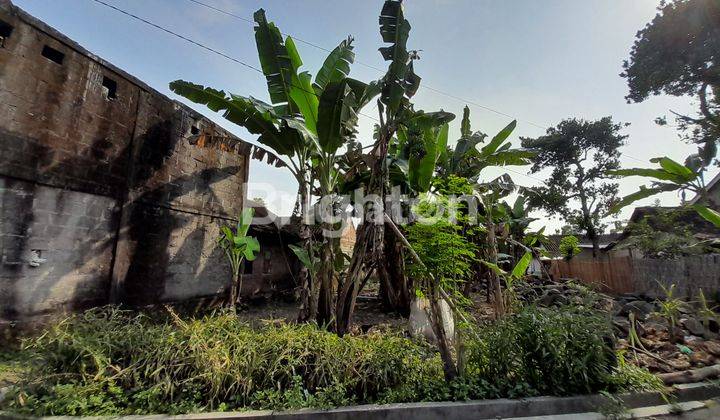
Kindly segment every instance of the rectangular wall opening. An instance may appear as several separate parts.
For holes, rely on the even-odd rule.
[[[111,79],[106,76],[103,76],[102,86],[103,88],[103,92],[107,100],[113,100],[117,98],[117,82]]]
[[[11,35],[14,29],[14,27],[8,23],[4,21],[0,20],[0,48],[5,47],[5,42]]]
[[[58,64],[62,64],[65,56],[65,54],[47,45],[45,45],[42,51],[42,55],[52,61]]]

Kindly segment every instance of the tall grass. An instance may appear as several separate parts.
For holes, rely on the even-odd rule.
[[[618,369],[609,340],[611,334],[608,320],[586,310],[567,308],[553,310],[529,307],[497,323],[479,328],[480,340],[463,340],[458,352],[462,367],[461,376],[451,383],[445,383],[441,361],[433,347],[390,333],[340,337],[311,325],[274,324],[254,329],[229,313],[218,313],[195,319],[181,319],[173,313],[166,317],[149,316],[108,307],[77,314],[51,327],[41,336],[23,345],[33,368],[5,408],[22,414],[45,415],[102,415],[186,412],[256,408],[283,409],[357,404],[531,396],[543,394],[564,395],[645,386],[645,372]]]
[[[102,308],[69,318],[54,326],[40,337],[25,344],[25,350],[34,354],[36,361],[32,380],[26,386],[25,406],[38,414],[81,414],[83,403],[78,407],[54,404],[61,386],[74,385],[80,395],[89,387],[88,392],[107,396],[101,408],[103,414],[116,413],[165,411],[170,412],[247,407],[260,408],[292,408],[369,402],[381,399],[385,393],[405,384],[405,378],[416,372],[430,382],[443,377],[440,359],[431,348],[396,335],[380,334],[340,338],[313,325],[280,325],[252,328],[226,312],[186,321],[174,316],[172,322],[157,322],[146,316],[113,308]]]

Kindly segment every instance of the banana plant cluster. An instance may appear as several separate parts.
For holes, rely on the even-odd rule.
[[[487,167],[527,165],[532,164],[532,158],[536,155],[531,151],[520,148],[512,148],[512,144],[507,140],[517,126],[515,119],[505,127],[486,144],[487,135],[481,132],[471,132],[470,111],[467,105],[464,109],[461,125],[461,136],[452,151],[447,151],[442,157],[438,171],[440,175],[453,174],[477,182],[482,171]]]
[[[224,118],[246,128],[250,133],[258,135],[258,141],[287,158],[289,167],[298,183],[301,213],[306,217],[310,211],[310,198],[313,192],[326,196],[334,193],[340,177],[337,163],[339,148],[354,139],[359,110],[381,92],[378,81],[367,84],[348,77],[354,57],[352,38],[345,39],[328,55],[314,79],[308,71],[301,70],[303,63],[292,37],[284,38],[275,24],[269,21],[261,8],[255,14],[255,37],[259,60],[266,79],[270,103],[254,98],[233,94],[185,81],[174,81],[169,85],[172,91],[196,103],[204,104],[213,111],[221,112]],[[312,255],[313,250],[308,233],[304,239],[306,252]],[[308,302],[311,318],[316,311],[315,304]],[[314,290],[310,294],[318,296],[318,285],[307,285]],[[317,183],[319,191],[312,191]]]
[[[196,103],[202,104],[258,136],[258,141],[283,157],[299,184],[300,206],[303,215],[310,214],[312,194],[330,197],[351,187],[366,185],[368,193],[386,195],[388,186],[402,184],[412,193],[419,194],[430,192],[433,178],[451,174],[469,178],[475,183],[478,195],[488,197],[488,209],[499,206],[497,198],[514,186],[506,175],[488,183],[480,183],[481,172],[489,166],[528,165],[533,154],[523,149],[513,149],[508,139],[516,125],[515,120],[486,143],[487,135],[471,131],[468,107],[464,110],[460,140],[452,151],[448,147],[449,124],[456,116],[445,111],[429,112],[415,110],[411,102],[421,82],[413,68],[418,53],[407,48],[410,26],[404,15],[401,0],[386,0],[379,18],[381,36],[384,43],[379,52],[388,63],[388,70],[380,80],[367,83],[348,77],[354,58],[352,37],[345,39],[329,54],[314,77],[303,66],[303,62],[292,37],[284,37],[275,24],[269,21],[261,8],[255,14],[255,38],[260,65],[266,80],[269,102],[248,96],[243,96],[181,80],[170,83],[170,90]],[[309,269],[310,280],[305,286],[310,315],[321,323],[331,323],[334,315],[338,333],[347,331],[357,294],[369,272],[375,271],[381,279],[397,263],[384,260],[384,225],[367,225],[358,232],[359,243],[344,279],[338,279],[332,240],[326,239],[319,248],[313,245],[308,233],[302,246],[293,250]],[[359,111],[376,97],[379,120],[372,149],[365,154],[356,138]],[[338,286],[337,307],[332,315],[333,285]]]
[[[656,163],[660,167],[650,168],[633,168],[608,171],[608,175],[625,177],[634,176],[640,176],[654,179],[650,186],[641,186],[639,190],[623,198],[611,208],[611,212],[616,213],[624,207],[636,201],[653,196],[662,192],[679,191],[684,195],[687,190],[701,197],[698,202],[691,207],[702,217],[712,223],[717,227],[720,227],[720,213],[707,206],[708,194],[703,177],[703,167],[691,160],[684,165],[667,157],[652,158],[651,163]]]

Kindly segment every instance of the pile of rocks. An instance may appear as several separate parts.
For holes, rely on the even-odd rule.
[[[613,314],[613,323],[621,339],[617,341],[619,348],[626,348],[628,352],[639,365],[644,366],[654,372],[671,372],[709,366],[720,362],[720,339],[718,322],[714,318],[702,319],[692,304],[686,302],[678,308],[679,314],[675,326],[671,328],[670,321],[660,314],[660,304],[656,301],[641,297],[627,295],[618,299],[620,309]],[[637,320],[634,327],[640,342],[637,346],[630,346],[628,337],[630,326],[630,313]]]
[[[707,319],[700,317],[691,303],[686,302],[680,306],[675,327],[671,330],[669,321],[662,316],[660,304],[654,299],[636,295],[625,295],[614,298],[594,291],[572,280],[566,279],[557,282],[546,279],[535,279],[517,284],[516,293],[521,301],[549,307],[572,304],[590,307],[604,312],[611,316],[618,340],[618,348],[627,350],[626,356],[629,360],[654,372],[673,372],[712,365],[720,362],[720,326],[715,319]],[[631,328],[631,313],[635,321],[635,330],[640,342],[632,347],[628,338]]]
[[[559,281],[555,281],[548,279],[533,278],[526,281],[516,283],[515,291],[518,297],[522,302],[535,304],[547,307],[557,307],[566,305],[587,306],[605,312],[612,312],[615,305],[614,299],[609,296],[596,292],[578,282],[571,279],[563,279]]]

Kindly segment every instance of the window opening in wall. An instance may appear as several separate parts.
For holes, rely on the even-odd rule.
[[[198,126],[194,125],[192,125],[190,129],[191,136],[192,135],[196,135],[200,134],[200,130]]]
[[[253,274],[253,261],[244,260],[243,270],[243,274]]]
[[[104,94],[107,99],[112,100],[117,98],[117,82],[104,75],[103,77],[102,85]]]
[[[11,35],[13,31],[14,27],[8,23],[4,21],[0,20],[0,48],[5,47],[5,42]]]
[[[65,56],[65,54],[49,46],[45,45],[42,51],[42,55],[52,61],[58,64],[62,64]]]

